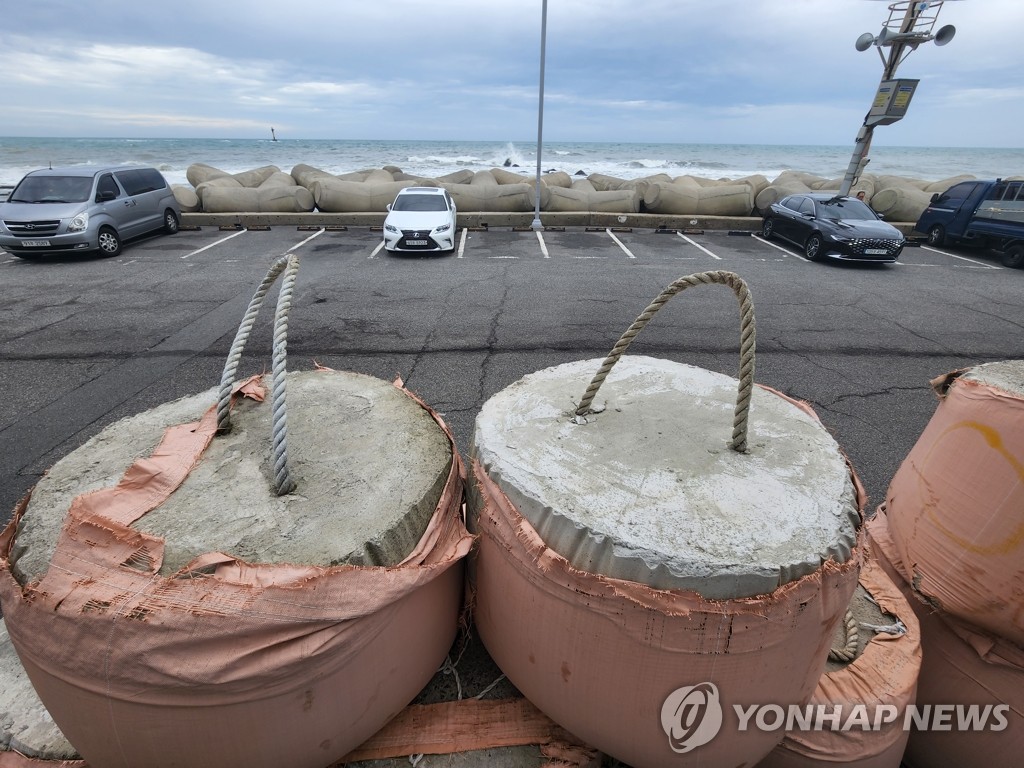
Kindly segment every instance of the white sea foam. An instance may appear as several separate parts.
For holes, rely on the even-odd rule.
[[[302,140],[285,138],[278,130],[279,142],[267,139],[178,139],[0,138],[0,185],[13,185],[32,169],[90,163],[115,164],[142,163],[158,167],[170,183],[187,183],[186,172],[191,163],[203,163],[233,174],[272,164],[287,173],[301,163],[335,174],[395,165],[407,173],[433,177],[466,169],[477,171],[500,166],[527,176],[538,170],[535,142]],[[844,174],[853,147],[550,142],[543,145],[540,166],[543,172],[558,170],[576,176],[598,173],[628,179],[664,173],[674,178],[683,175],[720,179],[733,179],[760,174],[772,180],[785,170],[798,170],[833,179]],[[1024,149],[955,149],[875,147],[868,171],[936,181],[967,173],[981,179],[1024,174]]]

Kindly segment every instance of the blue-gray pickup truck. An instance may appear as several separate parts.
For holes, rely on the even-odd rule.
[[[929,245],[940,246],[946,243],[978,246],[990,249],[1000,254],[1004,265],[1008,267],[1024,268],[1024,179],[1009,180],[997,179],[984,181],[974,180],[957,183],[941,194],[935,194],[915,225],[916,231],[926,234]]]

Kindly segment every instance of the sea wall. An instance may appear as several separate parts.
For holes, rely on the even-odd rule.
[[[187,168],[188,185],[173,185],[174,193],[184,212],[207,213],[383,213],[400,189],[412,186],[444,187],[452,196],[460,213],[531,213],[535,211],[537,178],[498,168],[479,171],[464,170],[433,179],[405,173],[394,165],[336,175],[305,164],[296,165],[289,174],[272,165],[234,174],[197,162]],[[773,180],[758,175],[737,179],[710,179],[685,175],[673,177],[663,173],[637,179],[622,179],[601,174],[584,175],[582,171],[572,177],[564,172],[548,172],[540,177],[540,211],[555,213],[660,214],[678,216],[758,217],[784,196],[803,191],[838,191],[843,180],[787,170]],[[932,194],[973,176],[959,176],[935,182],[906,177],[864,174],[850,192],[864,191],[867,202],[888,221],[915,222],[927,206]]]

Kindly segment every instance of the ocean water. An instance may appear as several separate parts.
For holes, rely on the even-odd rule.
[[[201,162],[232,174],[271,164],[286,172],[303,163],[335,174],[394,165],[409,174],[438,176],[464,169],[476,171],[500,166],[532,176],[537,170],[537,142],[324,140],[268,139],[210,139],[38,138],[0,137],[0,186],[13,186],[28,170],[80,164],[148,164],[160,169],[171,184],[185,184],[188,165]],[[544,142],[541,155],[541,171],[558,170],[574,175],[604,174],[627,179],[662,173],[728,180],[758,174],[772,180],[785,170],[802,171],[833,179],[844,175],[854,146],[846,146],[722,144],[677,144]],[[888,147],[874,145],[866,172],[936,181],[967,174],[983,179],[1024,174],[1024,149]]]

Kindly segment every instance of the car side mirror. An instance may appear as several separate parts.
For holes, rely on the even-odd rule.
[[[116,199],[116,196],[114,192],[109,190],[105,190],[98,193],[97,198],[97,202],[107,202]]]
[[[930,203],[934,203],[938,202],[939,198],[939,193],[933,193],[933,194],[930,199]]]

